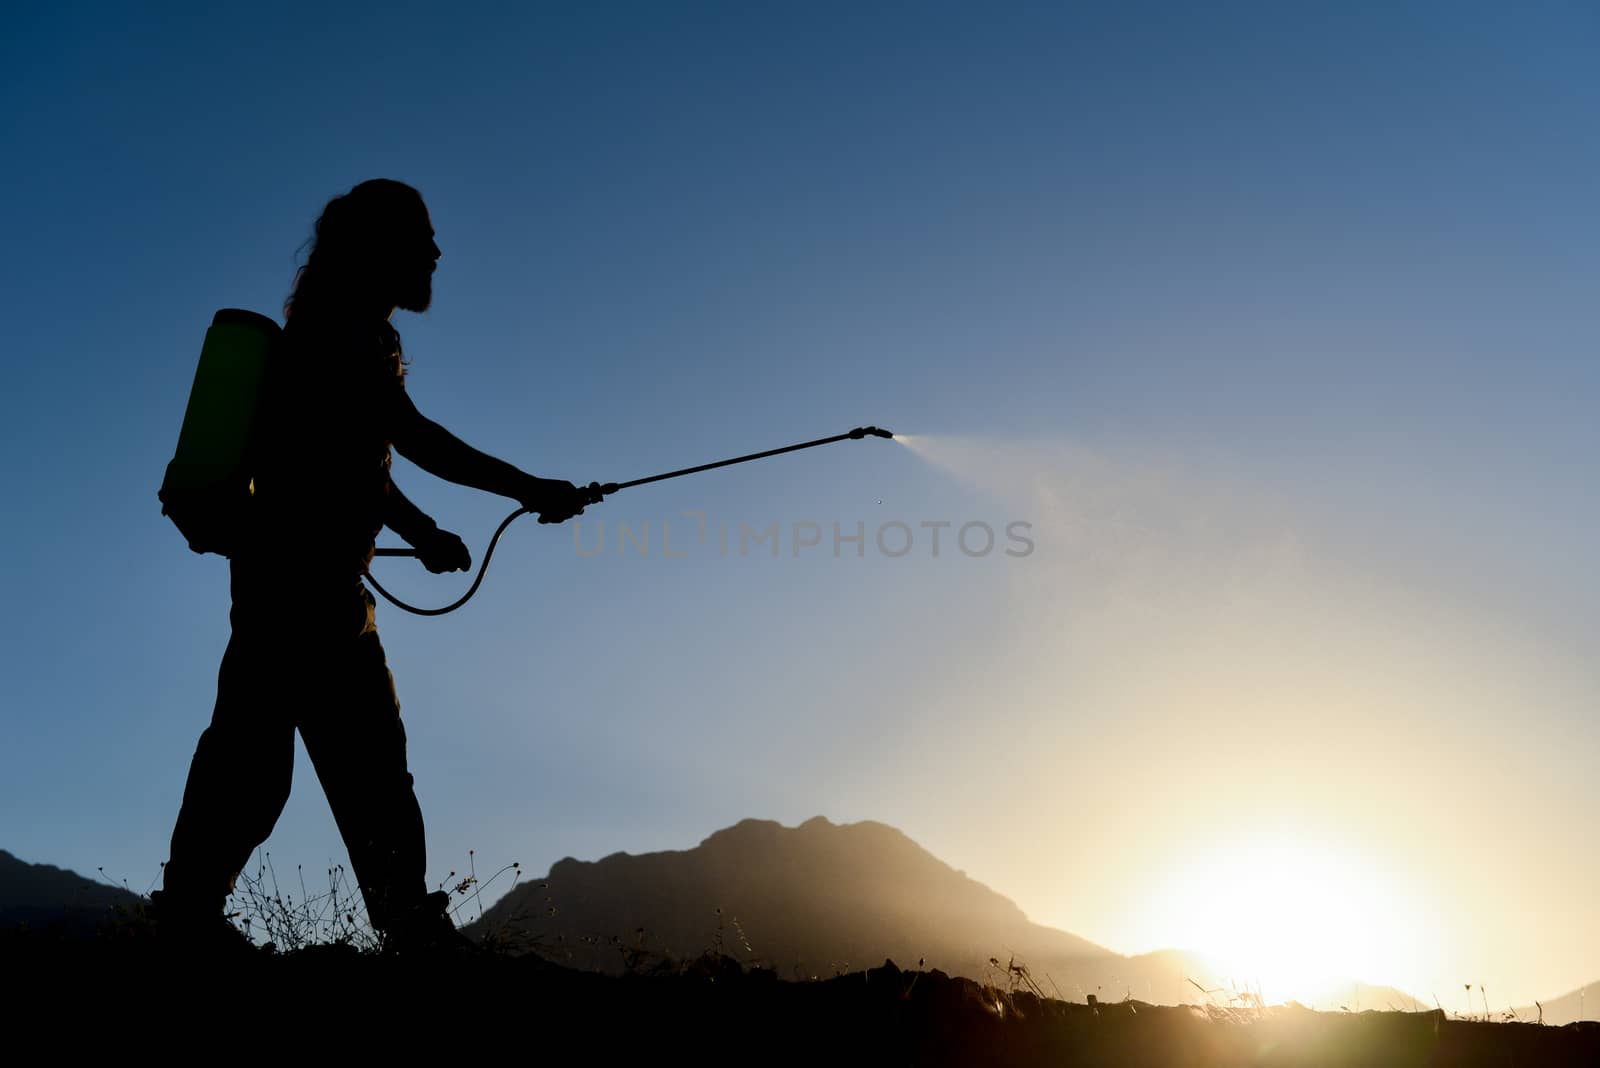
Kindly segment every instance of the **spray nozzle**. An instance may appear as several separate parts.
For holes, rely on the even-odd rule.
[[[858,427],[849,432],[849,438],[859,440],[869,435],[888,439],[892,439],[894,435],[891,431],[872,426]]]
[[[602,503],[604,497],[617,491],[619,487],[617,483],[611,483],[601,484],[597,482],[592,482],[586,487],[580,487],[579,491],[583,496],[585,505]]]

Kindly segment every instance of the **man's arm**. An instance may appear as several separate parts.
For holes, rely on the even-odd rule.
[[[581,513],[584,502],[580,493],[570,482],[538,478],[466,444],[443,427],[422,415],[403,391],[396,395],[393,446],[404,457],[430,473],[443,479],[517,500],[526,509],[541,513],[541,522],[558,522]]]
[[[438,533],[439,529],[433,519],[424,513],[400,491],[391,477],[386,495],[384,520],[385,525],[413,547],[420,547]]]
[[[403,495],[391,478],[387,489],[384,521],[386,525],[417,550],[418,557],[428,570],[435,573],[469,569],[471,565],[470,553],[458,535],[440,529],[434,521]]]

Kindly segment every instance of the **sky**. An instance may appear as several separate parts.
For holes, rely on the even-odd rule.
[[[1589,4],[740,4],[123,6],[58,3],[13,12],[0,47],[0,168],[4,615],[0,617],[0,849],[146,889],[156,880],[227,636],[226,561],[191,554],[156,503],[209,317],[221,306],[278,314],[322,204],[365,178],[393,176],[422,190],[443,250],[429,313],[397,315],[418,408],[477,446],[542,476],[613,482],[877,423],[911,440],[853,442],[628,491],[565,527],[513,526],[471,605],[437,621],[379,608],[429,832],[430,879],[517,862],[536,875],[558,859],[687,847],[741,818],[883,820],[1046,922],[1126,953],[1173,946],[1236,954],[1260,975],[1317,965],[1428,995],[1486,983],[1491,1002],[1522,1005],[1600,979],[1600,760],[1595,396],[1600,17]],[[294,796],[266,847],[279,871],[343,863],[343,848],[302,751]],[[395,481],[477,553],[512,502],[442,483],[399,461]],[[374,570],[395,593],[425,605],[453,600],[466,582],[388,560]]]

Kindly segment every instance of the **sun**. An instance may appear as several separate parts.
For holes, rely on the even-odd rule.
[[[1392,874],[1358,852],[1307,836],[1282,833],[1227,840],[1212,847],[1198,848],[1164,877],[1145,903],[1147,929],[1160,944],[1206,955],[1218,971],[1212,978],[1259,992],[1267,1003],[1292,999],[1315,1005],[1343,995],[1348,1001],[1348,985],[1341,994],[1336,981],[1358,979],[1370,983],[1402,983],[1412,972],[1411,948],[1416,928],[1407,921],[1404,897]]]

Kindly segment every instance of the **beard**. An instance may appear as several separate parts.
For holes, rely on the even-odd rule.
[[[431,304],[431,275],[424,275],[403,286],[396,302],[397,307],[406,311],[421,313],[427,311]]]

